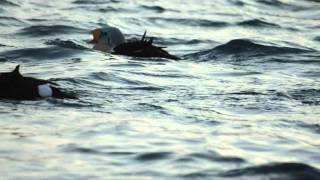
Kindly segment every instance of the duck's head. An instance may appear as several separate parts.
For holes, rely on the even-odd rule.
[[[125,39],[121,31],[117,28],[108,26],[108,27],[103,28],[99,28],[92,31],[92,34],[93,38],[90,42],[90,43],[97,44],[101,44],[109,46],[111,48],[113,48],[125,42]]]

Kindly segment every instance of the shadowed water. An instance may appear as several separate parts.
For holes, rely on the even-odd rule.
[[[280,180],[320,180],[320,123],[320,32],[320,2],[316,0],[230,0],[202,1],[188,0],[183,2],[158,0],[153,1],[93,0],[40,1],[34,0],[0,0],[0,72],[11,71],[17,64],[21,64],[21,74],[49,80],[59,84],[61,88],[76,95],[79,99],[22,101],[1,100],[0,105],[0,174],[6,179],[177,179]],[[147,59],[113,55],[93,50],[91,45],[86,43],[90,40],[90,31],[107,24],[119,27],[128,39],[140,37],[146,29],[154,39],[154,43],[181,57],[179,61],[151,58]]]

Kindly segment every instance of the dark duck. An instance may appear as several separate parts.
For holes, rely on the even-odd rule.
[[[118,28],[109,26],[104,28],[99,28],[92,31],[93,38],[90,42],[94,44],[94,49],[100,50],[105,52],[109,52],[113,54],[123,55],[137,57],[153,57],[171,59],[176,60],[180,59],[176,56],[171,54],[164,50],[164,47],[161,47],[153,45],[153,38],[146,39],[146,30],[141,39],[136,41],[126,42],[124,37],[122,33]]]
[[[57,84],[47,80],[43,80],[30,77],[25,77],[20,74],[19,70],[20,66],[18,64],[15,69],[11,72],[0,73],[0,99],[21,100],[35,100],[41,98],[51,97],[58,98],[76,98],[63,92],[55,86],[59,86]]]

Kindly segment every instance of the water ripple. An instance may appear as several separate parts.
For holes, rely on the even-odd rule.
[[[219,58],[223,55],[225,56],[232,55],[234,56],[234,60],[238,61],[247,60],[251,60],[246,57],[252,57],[271,56],[275,55],[296,54],[302,54],[304,53],[317,52],[311,49],[305,48],[306,49],[291,47],[286,47],[274,45],[264,45],[254,41],[246,39],[235,39],[221,45],[219,45],[209,50],[206,50],[195,53],[190,54],[183,56],[186,58],[196,58],[205,61]],[[286,61],[289,62],[291,61]]]
[[[71,26],[63,25],[34,25],[21,29],[19,33],[19,34],[33,37],[37,37],[53,35],[65,34],[72,33],[82,33],[86,32],[85,30]]]
[[[6,179],[177,179],[278,180],[319,180],[319,120],[320,92],[319,88],[320,42],[319,29],[320,5],[318,0],[205,0],[200,2],[196,0],[181,1],[149,0],[134,1],[116,0],[26,1],[0,0],[0,24],[2,28],[0,35],[0,72],[8,72],[18,63],[26,67],[26,75],[47,79],[58,83],[60,88],[78,97],[78,99],[61,99],[47,98],[35,101],[0,100],[0,150],[1,176]],[[164,60],[159,58],[144,58],[123,56],[92,50],[92,45],[86,42],[92,38],[89,31],[108,25],[115,26],[121,29],[127,41],[140,40],[145,29],[148,37],[154,37],[153,44],[165,47],[168,52],[184,57],[181,61]]]
[[[25,24],[25,22],[16,18],[12,17],[2,16],[0,16],[0,25],[5,26],[20,26]]]
[[[44,43],[47,45],[53,45],[65,48],[68,48],[82,50],[88,50],[88,48],[78,44],[70,40],[63,40],[59,39],[55,39],[53,40],[49,40]]]
[[[313,105],[320,105],[320,89],[298,89],[296,90],[290,91],[289,93],[292,98],[299,101],[304,104]]]
[[[145,9],[154,11],[158,13],[162,13],[166,11],[166,9],[161,6],[150,6],[142,5],[141,7]]]
[[[160,24],[166,24],[164,25],[171,24],[176,25],[176,24],[192,26],[212,27],[225,27],[229,25],[228,23],[221,21],[214,21],[203,19],[194,19],[176,18],[165,18],[153,17],[148,19],[150,20],[148,21]]]
[[[19,5],[10,1],[6,0],[1,0],[0,3],[1,5],[8,6],[19,6]]]
[[[259,19],[251,19],[253,20],[248,20],[237,23],[238,25],[242,26],[257,27],[280,27],[280,26],[274,23],[270,23]]]
[[[148,153],[142,153],[138,155],[137,154],[136,160],[145,162],[146,161],[150,161],[163,160],[168,158],[173,154],[170,152],[152,152]]]
[[[270,164],[245,168],[232,170],[220,174],[221,177],[236,177],[249,176],[253,176],[252,180],[253,179],[258,178],[262,175],[265,176],[270,177],[270,179],[276,179],[301,180],[305,179],[312,180],[316,180],[320,178],[320,171],[317,169],[311,166],[301,163],[273,163],[275,164]]]
[[[69,57],[75,54],[80,53],[80,51],[77,51],[79,52],[69,49],[65,48],[51,47],[46,47],[44,48],[27,48],[11,50],[5,51],[0,53],[0,55],[5,57],[14,61],[21,60],[26,61],[24,60],[31,59],[43,60],[52,59],[56,59],[64,57]]]

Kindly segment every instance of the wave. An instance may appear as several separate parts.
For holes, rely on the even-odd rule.
[[[268,45],[264,45],[253,42],[251,40],[243,39],[234,39],[236,40],[232,40],[225,44],[216,47],[212,50],[219,52],[220,53],[232,54],[239,53],[257,52],[267,54],[277,54],[296,53],[301,53],[308,52],[311,50],[288,47],[283,47]]]
[[[320,78],[320,72],[318,71],[305,71],[307,72],[303,72],[302,76],[312,78]],[[320,63],[320,58],[318,62]]]
[[[316,180],[320,179],[320,170],[306,164],[300,163],[272,163],[274,164],[269,164],[244,168],[231,170],[220,174],[221,177],[235,177],[248,176],[246,177],[255,176],[253,179],[260,179],[256,176],[270,177],[270,179],[277,180],[285,179],[290,180]]]
[[[319,55],[313,57],[308,55],[308,54],[304,54],[297,57],[292,57],[287,56],[281,57],[273,57],[266,60],[268,62],[273,63],[271,62],[280,63],[288,63],[305,64],[318,64],[320,63],[320,59],[317,59],[317,57],[320,57]]]
[[[79,4],[92,5],[101,4],[116,3],[121,2],[118,0],[78,0],[71,2],[74,4]]]
[[[197,78],[197,77],[190,75],[183,75],[176,73],[158,73],[160,74],[155,73],[139,72],[131,72],[132,74],[141,75],[149,77],[155,77],[170,78],[182,78],[193,79]]]
[[[293,1],[290,1],[286,2],[282,0],[257,0],[257,3],[261,3],[259,4],[266,6],[270,6],[268,7],[259,7],[262,8],[277,8],[283,10],[298,11],[306,10],[310,10],[310,6],[306,6],[302,4],[299,4]]]
[[[220,173],[214,170],[204,170],[186,174],[181,177],[194,179],[195,178],[200,178],[217,177],[225,179],[235,179],[258,180],[314,180],[318,180],[320,177],[320,170],[306,164],[300,163],[272,163],[258,166],[254,166],[243,168],[235,169],[227,171]]]
[[[34,26],[27,27],[20,30],[19,34],[24,35],[26,35],[36,37],[46,36],[63,34],[74,33],[82,33],[87,32],[86,30],[78,28],[72,26],[60,25],[32,25]]]
[[[298,89],[300,90],[296,90],[289,92],[289,93],[292,99],[299,101],[304,104],[311,105],[320,105],[320,89]]]
[[[75,7],[69,7],[64,9],[64,10],[69,11],[76,11],[80,9],[88,11],[99,12],[106,13],[110,13],[121,12],[121,11],[128,12],[125,9],[112,7],[110,6],[105,7],[105,6],[98,7],[96,6],[87,6],[91,4],[89,3],[87,4],[81,4]],[[106,24],[102,24],[103,27]],[[90,3],[93,4],[95,3]]]
[[[237,23],[237,25],[243,26],[256,27],[280,27],[279,25],[272,23],[267,22],[262,20],[256,19],[251,19],[253,20],[248,20]]]
[[[62,58],[69,57],[73,55],[82,52],[80,51],[76,51],[73,49],[54,47],[46,47],[44,48],[28,48],[11,50],[5,51],[0,53],[0,57],[5,58],[5,59],[14,61],[19,60],[44,60]]]
[[[209,151],[211,152],[197,153],[192,153],[187,156],[187,157],[197,159],[201,159],[215,162],[232,163],[243,163],[247,162],[243,159],[238,157],[230,156],[222,156],[214,152]]]
[[[135,90],[150,91],[163,91],[164,89],[164,88],[152,86],[142,86],[138,87],[134,87],[122,88],[117,88],[120,89],[128,89]]]
[[[4,0],[0,0],[0,5],[7,6],[19,6],[19,5],[10,1]]]
[[[13,17],[1,16],[0,17],[0,25],[5,26],[11,26],[9,25],[17,26],[25,24],[24,22],[18,19]]]
[[[168,158],[174,153],[168,152],[151,152],[149,153],[142,153],[136,157],[136,160],[146,162],[144,161],[148,161],[163,160]]]
[[[261,3],[267,5],[279,7],[280,6],[284,6],[288,5],[278,0],[257,0],[258,3]]]
[[[150,85],[146,82],[135,80],[131,80],[127,78],[123,77],[119,76],[121,75],[117,75],[110,73],[100,72],[97,72],[90,74],[90,78],[91,77],[96,80],[109,81],[120,83],[122,84],[123,83],[127,85]]]
[[[307,129],[312,132],[319,134],[320,134],[320,124],[311,124],[303,122],[299,122],[298,125],[300,127]]]
[[[141,153],[126,151],[106,151],[106,150],[99,147],[92,148],[90,147],[86,147],[80,146],[76,144],[68,144],[61,147],[61,148],[63,152],[71,153],[75,153],[91,155],[108,156],[135,156],[135,160],[143,162],[155,161],[164,160],[168,159],[174,153],[168,152],[149,152]],[[91,129],[91,132],[85,132],[85,133],[90,135],[93,131]],[[97,133],[95,132],[93,132],[93,133]]]
[[[287,47],[272,45],[264,45],[249,39],[237,39],[229,41],[225,44],[219,45],[211,49],[198,52],[190,54],[184,56],[184,58],[194,58],[202,60],[215,59],[219,56],[220,57],[226,55],[236,55],[244,57],[257,56],[279,55],[284,54],[298,54],[310,52],[315,52],[314,50],[310,49],[295,48],[291,47]]]
[[[167,18],[151,17],[153,18],[148,18],[151,22],[158,23],[162,25],[165,24],[169,23],[175,25],[175,26],[180,25],[194,26],[211,27],[225,27],[229,25],[227,22],[219,21],[213,21],[205,19],[196,19],[178,18]]]
[[[158,13],[162,13],[166,11],[166,9],[160,6],[150,6],[142,5],[141,7],[147,10],[151,10],[157,12]]]
[[[53,40],[49,40],[44,43],[47,45],[52,45],[60,47],[73,49],[84,50],[92,50],[88,48],[75,43],[76,42],[74,42],[70,40],[63,40],[59,39],[55,39]]]
[[[90,154],[99,155],[104,154],[104,153],[95,149],[91,148],[84,147],[80,147],[76,145],[72,144],[67,144],[69,145],[66,145],[63,149],[64,152],[75,153]]]
[[[0,57],[0,62],[6,62],[8,60],[6,58]]]

